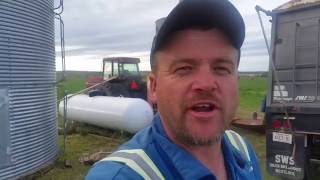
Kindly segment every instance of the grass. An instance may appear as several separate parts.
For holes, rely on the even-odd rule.
[[[62,97],[63,98],[64,92],[65,90],[66,94],[70,94],[75,93],[85,88],[86,88],[85,83],[87,77],[92,75],[96,75],[99,73],[95,72],[70,72],[66,74],[66,77],[65,81],[59,81],[58,85],[57,86],[57,98],[59,101]],[[61,73],[57,73],[57,79],[60,80],[61,80]]]
[[[267,85],[266,78],[260,77],[241,77],[240,80],[239,84],[240,106],[243,110],[244,109],[259,111],[262,99],[266,95]]]
[[[65,153],[60,153],[56,163],[47,170],[40,172],[35,175],[35,179],[83,179],[85,175],[90,167],[86,165],[82,165],[78,160],[82,153],[89,153],[101,151],[111,151],[117,147],[120,144],[127,140],[128,136],[123,136],[118,134],[110,133],[107,137],[94,135],[88,132],[69,135],[67,139],[67,148]],[[238,117],[248,118],[254,110],[259,112],[261,102],[266,93],[267,83],[266,78],[260,77],[241,77],[239,85],[240,101],[240,106],[237,113]],[[271,176],[266,172],[265,161],[266,160],[265,153],[265,135],[247,131],[242,129],[237,129],[238,132],[249,140],[256,152],[260,161],[260,165],[262,172],[263,179],[267,179],[276,180],[277,178]],[[74,73],[68,74],[67,79],[64,83],[65,88],[68,93],[74,93],[84,88],[85,88],[85,79],[90,75],[96,75],[97,73],[72,72]],[[64,168],[64,161],[65,159],[71,160],[72,164],[72,168]],[[58,86],[58,99],[63,98],[63,93],[62,86]],[[63,136],[59,135],[59,142],[61,151],[63,148]],[[261,112],[259,115],[264,116]],[[81,130],[77,132],[82,132]]]
[[[263,113],[259,113],[261,105],[261,103],[263,99],[266,94],[267,86],[267,82],[265,77],[251,77],[241,76],[240,80],[239,81],[239,94],[240,98],[239,107],[237,114],[238,117],[246,118],[250,118],[253,111],[254,112],[258,112],[259,116],[263,116]]]
[[[258,112],[260,118],[263,118],[264,114],[260,112],[261,103],[263,99],[266,94],[267,86],[267,79],[264,77],[251,77],[241,76],[239,83],[239,91],[240,99],[239,106],[237,114],[238,117],[247,118],[251,117],[252,112]],[[259,161],[263,179],[272,180],[277,180],[277,177],[271,176],[267,173],[266,168],[266,152],[265,147],[266,143],[265,134],[257,133],[238,128],[235,128],[237,132],[247,139],[248,139],[257,154]]]
[[[66,143],[66,150],[64,154],[63,149],[63,136],[59,135],[59,143],[61,151],[55,163],[51,169],[40,172],[33,177],[33,179],[46,180],[53,180],[57,179],[62,180],[64,179],[69,180],[77,180],[83,179],[89,170],[90,166],[84,165],[79,162],[79,157],[84,153],[92,153],[101,151],[106,152],[112,152],[120,144],[124,142],[125,138],[112,138],[94,135],[90,134],[85,135],[75,134],[67,136]],[[66,159],[70,161],[72,166],[71,168],[64,167],[64,163]]]

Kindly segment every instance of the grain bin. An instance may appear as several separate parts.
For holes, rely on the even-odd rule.
[[[54,23],[53,0],[1,0],[0,3],[0,179],[16,179],[36,171],[54,161],[58,151],[57,136],[56,111],[55,70],[54,29]]]

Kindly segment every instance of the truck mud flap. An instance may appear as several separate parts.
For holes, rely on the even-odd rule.
[[[296,134],[292,135],[288,133],[282,133],[274,131],[266,131],[267,145],[266,149],[267,159],[267,169],[270,174],[274,176],[277,176],[289,179],[303,179],[304,175],[305,161],[305,135],[301,134]]]

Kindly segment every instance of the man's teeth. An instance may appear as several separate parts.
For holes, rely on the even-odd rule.
[[[194,111],[203,112],[208,112],[214,110],[214,105],[207,103],[203,103],[205,104],[197,104],[192,107],[192,108]]]
[[[199,105],[195,105],[195,107],[200,108],[209,108],[213,105],[207,104],[197,104]]]

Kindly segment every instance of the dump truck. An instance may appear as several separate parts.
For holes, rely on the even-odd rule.
[[[320,149],[320,0],[293,0],[269,12],[265,11],[272,18],[269,79],[268,86],[267,102],[265,118],[266,122],[266,164],[268,172],[272,175],[287,179],[319,179]]]

